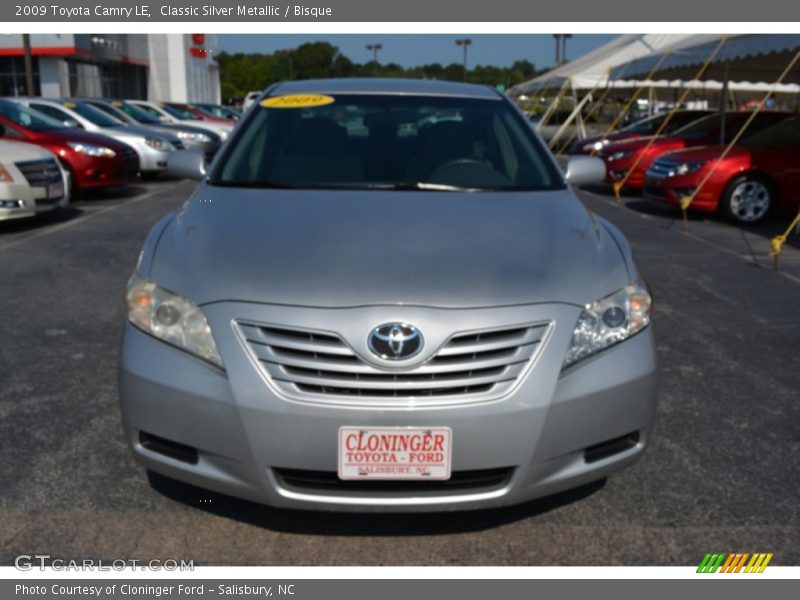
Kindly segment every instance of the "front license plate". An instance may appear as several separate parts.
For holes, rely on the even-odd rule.
[[[344,426],[339,429],[338,450],[338,476],[344,480],[446,480],[451,477],[452,431],[449,427],[366,427]]]
[[[55,183],[48,185],[47,191],[48,189],[47,196],[50,199],[54,198],[58,198],[64,195],[64,187],[62,183]]]

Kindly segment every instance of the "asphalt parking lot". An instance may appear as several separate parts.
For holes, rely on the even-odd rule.
[[[11,564],[18,554],[45,554],[65,558],[192,558],[196,564],[276,565],[550,565],[684,565],[697,564],[707,551],[775,552],[772,564],[800,564],[800,351],[800,250],[795,242],[784,250],[781,274],[772,271],[768,239],[788,222],[785,216],[749,233],[710,218],[693,216],[685,234],[678,214],[628,195],[619,207],[602,189],[581,193],[586,205],[621,228],[629,238],[654,291],[662,383],[655,440],[640,463],[606,482],[506,510],[430,515],[345,515],[274,510],[158,479],[150,483],[123,443],[117,400],[116,367],[123,312],[122,294],[147,230],[162,214],[179,206],[194,188],[188,181],[162,181],[138,185],[112,195],[83,199],[61,214],[31,222],[0,223],[0,525],[0,564]]]

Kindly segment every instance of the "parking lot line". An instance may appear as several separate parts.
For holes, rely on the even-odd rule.
[[[51,227],[47,227],[4,244],[0,245],[0,252],[16,246],[23,242],[44,236],[51,233],[61,231],[77,224],[82,223],[94,217],[110,212],[119,208],[151,197],[166,191],[172,190],[186,181],[181,180],[173,184],[157,188],[140,195],[132,197],[117,204],[99,209],[93,210],[87,214]]]
[[[691,232],[678,229],[672,228],[673,231],[697,241],[705,245],[725,253],[736,257],[751,265],[761,268],[767,269],[752,256],[747,256]],[[621,210],[625,210],[649,222],[654,225],[659,226],[657,220],[650,215],[645,214],[632,210],[608,197],[597,193],[585,190],[579,190],[579,196],[584,195],[591,196],[603,202],[608,205]],[[776,271],[777,274],[795,283],[800,284],[800,278],[784,271]]]

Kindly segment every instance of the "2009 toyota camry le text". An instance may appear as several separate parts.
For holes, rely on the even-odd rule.
[[[125,433],[136,458],[151,471],[215,491],[274,506],[334,510],[427,511],[506,506],[599,480],[636,462],[650,438],[657,396],[657,365],[651,321],[651,296],[625,239],[613,225],[587,211],[569,186],[602,181],[605,167],[596,157],[572,156],[563,171],[514,104],[492,88],[435,81],[348,79],[279,83],[265,90],[207,169],[200,154],[177,150],[169,160],[172,174],[201,180],[190,200],[153,226],[127,288],[127,313],[120,365],[120,394]]]

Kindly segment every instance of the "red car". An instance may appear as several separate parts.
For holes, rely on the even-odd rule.
[[[235,123],[234,120],[216,116],[207,110],[199,106],[191,104],[166,102],[168,103],[162,103],[164,107],[190,114],[196,119],[222,123],[233,125]]]
[[[630,170],[632,171],[625,182],[626,187],[640,189],[644,186],[644,175],[655,159],[666,153],[686,148],[720,143],[723,119],[721,114],[717,113],[697,120],[676,131],[671,136],[644,137],[629,141],[609,144],[597,154],[606,164],[608,182],[613,184],[624,179]],[[752,134],[789,117],[792,113],[767,111],[758,113],[748,129],[748,134]],[[729,143],[752,113],[746,112],[725,113],[724,123],[725,127],[723,142]],[[649,142],[654,139],[653,143],[648,147]]]
[[[667,117],[668,113],[661,113],[642,119],[630,125],[606,135],[595,135],[576,141],[571,148],[571,154],[590,154],[598,152],[610,143],[625,141],[639,138],[645,136],[653,135],[659,128]],[[662,132],[665,135],[670,135],[677,130],[702,117],[714,114],[712,110],[681,110],[676,112]]]
[[[139,169],[139,161],[136,152],[128,145],[103,135],[66,127],[62,123],[43,114],[16,103],[0,99],[0,132],[6,138],[30,143],[44,147],[56,155],[71,177],[71,189],[120,186],[127,184],[136,177]]]
[[[692,209],[709,212],[721,211],[727,218],[742,224],[750,224],[762,220],[771,208],[778,206],[786,210],[796,211],[800,205],[800,116],[795,116],[745,137],[719,164],[691,204]],[[654,161],[646,174],[644,192],[646,197],[673,204],[679,204],[680,198],[691,195],[724,151],[723,145],[698,147],[665,154]]]

